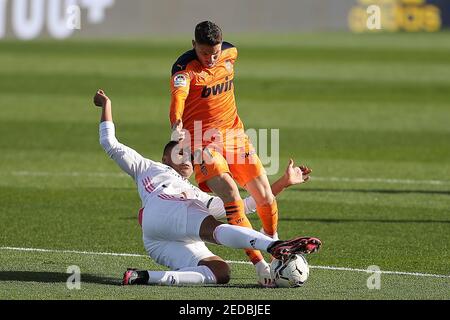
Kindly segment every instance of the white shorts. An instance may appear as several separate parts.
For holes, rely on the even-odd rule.
[[[177,270],[188,267],[196,267],[201,260],[214,256],[215,256],[206,246],[204,242],[200,241],[192,242],[170,241],[157,241],[144,238],[144,244],[147,252],[152,259],[159,264],[167,267],[173,270]]]
[[[145,207],[142,220],[143,239],[145,248],[151,258],[160,264],[168,267],[173,270],[176,270],[187,267],[193,267],[197,266],[199,261],[214,255],[206,246],[199,236],[200,227],[203,221],[209,214],[203,203],[197,200],[177,201],[165,200],[159,199],[152,199]]]

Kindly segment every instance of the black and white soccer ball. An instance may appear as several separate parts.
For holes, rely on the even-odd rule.
[[[284,288],[288,288],[301,287],[305,283],[309,276],[309,267],[307,261],[303,255],[298,254],[290,256],[286,261],[275,259],[271,262],[271,275],[277,287]]]

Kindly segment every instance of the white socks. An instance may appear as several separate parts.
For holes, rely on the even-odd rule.
[[[176,271],[148,271],[149,277],[148,284],[154,284],[166,286],[186,285],[203,284],[216,284],[217,282],[215,276],[209,268],[205,266],[198,266],[196,267],[183,268]]]
[[[263,234],[269,237],[271,237],[274,241],[278,241],[279,239],[278,233],[277,232],[272,236],[268,235],[264,230],[264,228],[262,228],[261,227],[260,232]]]
[[[275,241],[273,239],[261,233],[249,228],[224,224],[220,224],[214,231],[214,238],[218,244],[224,245],[228,247],[239,249],[251,248],[267,252],[267,248]],[[176,271],[147,271],[149,276],[148,284],[154,284],[167,286],[205,284],[216,284],[217,280],[212,271],[207,266],[198,266],[196,267],[183,268]]]
[[[214,231],[214,238],[216,242],[225,246],[238,249],[252,249],[261,250],[267,252],[267,247],[275,241],[271,237],[266,236],[261,233],[249,228],[244,227],[225,224],[220,224]]]

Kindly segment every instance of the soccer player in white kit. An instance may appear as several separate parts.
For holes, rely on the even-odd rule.
[[[168,267],[172,271],[156,271],[129,269],[124,273],[123,284],[157,284],[162,285],[203,284],[227,284],[230,278],[230,268],[225,261],[211,252],[203,241],[239,249],[250,248],[267,252],[276,258],[284,258],[297,253],[311,253],[319,250],[321,243],[319,239],[311,237],[301,237],[286,241],[275,240],[249,228],[225,224],[214,218],[223,215],[223,204],[219,198],[210,196],[191,184],[186,178],[192,174],[192,165],[189,158],[191,153],[183,153],[176,142],[171,142],[166,145],[163,158],[174,167],[144,158],[134,150],[120,143],[115,136],[115,128],[112,119],[111,101],[102,90],[98,90],[94,98],[95,105],[102,108],[101,120],[99,129],[100,143],[106,152],[136,183],[143,207],[142,226],[144,246],[150,257],[160,264]],[[261,285],[270,286],[274,284],[268,279]],[[251,200],[247,199],[247,205],[251,207]]]

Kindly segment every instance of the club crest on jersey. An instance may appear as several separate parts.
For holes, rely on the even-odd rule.
[[[230,60],[226,60],[225,62],[225,66],[228,71],[231,72],[233,69],[233,65],[231,61]]]
[[[178,74],[174,76],[173,83],[174,87],[183,87],[187,85],[187,80],[185,75],[183,74]]]
[[[222,93],[232,89],[233,83],[233,79],[229,80],[228,79],[230,78],[226,77],[225,79],[226,81],[222,83],[209,87],[204,85],[201,96],[202,98],[206,98],[210,96],[211,94],[214,96]]]

